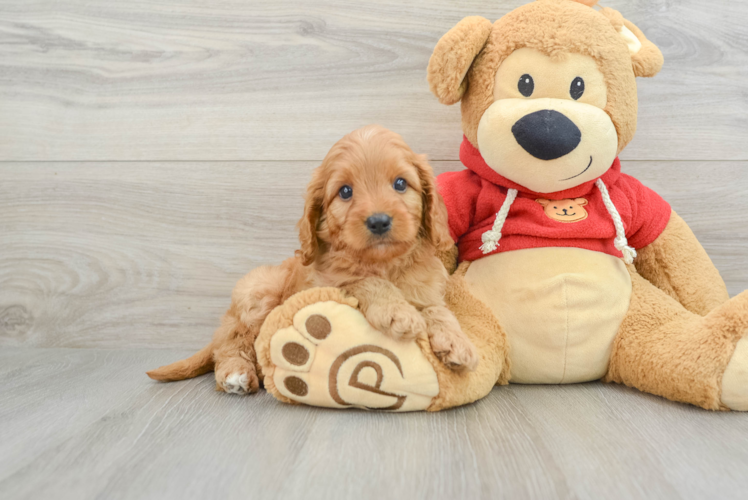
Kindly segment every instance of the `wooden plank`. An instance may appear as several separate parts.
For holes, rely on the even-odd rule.
[[[315,163],[280,164],[272,162],[260,164],[235,163],[103,164],[0,164],[0,178],[13,180],[0,184],[0,256],[0,323],[2,343],[79,347],[102,346],[171,346],[194,347],[208,339],[227,305],[233,283],[247,271],[264,263],[279,263],[299,246],[294,227],[303,209],[303,188]]]
[[[302,212],[304,187],[315,162],[200,163],[170,163],[0,163],[0,290],[0,344],[54,347],[176,347],[196,350],[208,341],[227,305],[232,287],[242,275],[258,265],[279,263],[298,247],[295,224]],[[624,162],[624,169],[660,193],[689,223],[723,275],[733,295],[748,288],[748,228],[743,215],[748,212],[746,162]],[[433,162],[438,172],[463,168],[456,162]]]
[[[424,77],[428,59],[437,40],[462,17],[474,14],[496,19],[527,0],[475,0],[456,3],[446,0],[369,2],[345,0],[250,2],[243,0],[164,0],[160,2],[0,0],[0,160],[320,160],[333,142],[356,127],[375,121],[400,132],[413,146],[437,159],[456,160],[461,137],[459,108],[441,106],[430,94]],[[744,20],[748,17],[748,3],[727,0],[658,2],[611,0],[604,3],[620,10],[661,46],[668,62],[658,78],[640,82],[640,134],[624,154],[627,159],[748,160],[745,83],[748,79],[748,47]]]
[[[18,499],[53,498],[66,499],[191,498],[344,499],[539,498],[617,499],[638,498],[742,498],[748,484],[748,426],[743,414],[710,412],[646,395],[625,387],[598,383],[566,386],[512,386],[497,388],[481,402],[442,413],[385,414],[352,410],[336,411],[280,404],[266,393],[245,397],[215,393],[211,376],[172,384],[158,384],[146,378],[143,371],[187,353],[173,350],[26,349],[7,348],[0,351],[0,497]]]

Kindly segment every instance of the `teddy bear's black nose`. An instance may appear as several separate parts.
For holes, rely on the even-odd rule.
[[[572,121],[560,112],[553,110],[542,110],[527,115],[516,122],[512,128],[512,132],[517,142],[531,155],[542,160],[552,160],[563,156],[573,151],[581,141],[581,131]]]
[[[368,217],[366,221],[366,225],[370,232],[376,235],[380,236],[386,233],[391,229],[392,223],[392,219],[388,214],[379,213]]]

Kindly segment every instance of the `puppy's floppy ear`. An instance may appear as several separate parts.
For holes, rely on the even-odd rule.
[[[325,191],[325,181],[326,177],[323,173],[323,165],[314,170],[311,182],[308,186],[306,191],[304,213],[297,225],[301,245],[301,249],[296,251],[296,255],[301,257],[304,265],[308,265],[314,262],[319,252],[319,243],[317,235],[317,227],[322,213]]]
[[[628,46],[631,57],[634,74],[638,77],[653,77],[660,71],[664,63],[664,58],[660,50],[650,41],[646,37],[642,31],[632,23],[624,18],[618,11],[610,8],[604,8],[599,11],[608,19],[624,40]]]
[[[418,172],[421,185],[422,207],[422,220],[421,229],[424,237],[430,241],[438,251],[447,251],[453,247],[454,243],[449,232],[447,211],[443,199],[437,190],[433,170],[427,161],[425,155],[413,155],[412,162]]]
[[[489,37],[492,26],[491,21],[479,16],[472,16],[463,19],[440,39],[433,52],[428,65],[428,79],[431,91],[443,104],[451,105],[460,101],[467,88],[467,81],[466,76],[475,58],[481,51]]]

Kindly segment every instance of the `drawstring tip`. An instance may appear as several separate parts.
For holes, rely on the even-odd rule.
[[[497,242],[490,241],[481,245],[480,249],[484,255],[492,252],[499,246]]]
[[[495,251],[499,245],[498,243],[502,236],[501,232],[512,204],[516,198],[518,193],[517,189],[508,189],[506,197],[499,211],[496,215],[492,229],[485,232],[481,237],[484,244],[479,249],[485,254]]]
[[[636,259],[637,253],[636,251],[633,247],[627,246],[622,249],[622,250],[624,262],[627,264],[633,264],[635,257]]]

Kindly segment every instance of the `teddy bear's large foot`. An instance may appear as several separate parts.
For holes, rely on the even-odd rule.
[[[255,345],[264,376],[266,389],[284,401],[325,407],[342,408],[356,407],[392,411],[426,410],[440,390],[435,370],[415,340],[395,340],[372,328],[355,306],[355,299],[346,299],[338,289],[312,289],[295,295],[271,314],[266,321]]]

